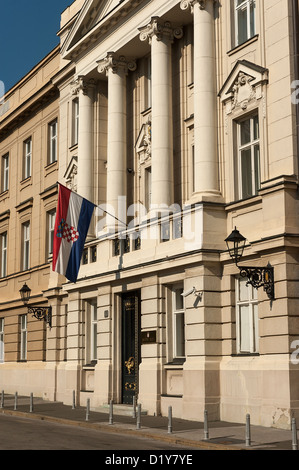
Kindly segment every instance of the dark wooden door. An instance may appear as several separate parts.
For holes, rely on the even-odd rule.
[[[140,359],[140,346],[139,341],[140,319],[140,297],[138,292],[134,292],[130,293],[127,293],[122,296],[122,403],[127,404],[132,404],[134,395],[137,397],[138,391],[138,375]]]

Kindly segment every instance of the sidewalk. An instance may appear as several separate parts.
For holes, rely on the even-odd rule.
[[[209,439],[204,440],[204,423],[172,418],[172,432],[168,433],[168,418],[162,417],[141,415],[141,422],[140,429],[137,429],[137,420],[130,416],[119,415],[114,412],[113,417],[113,424],[109,424],[109,412],[90,411],[87,419],[87,410],[83,407],[72,408],[59,402],[53,402],[45,401],[39,398],[33,398],[33,408],[30,412],[30,397],[19,396],[17,402],[17,409],[15,409],[15,397],[11,395],[4,395],[4,407],[0,409],[0,413],[33,419],[46,420],[63,424],[99,429],[104,431],[138,436],[157,440],[161,442],[175,443],[183,447],[190,447],[194,449],[223,450],[292,450],[292,432],[288,430],[283,430],[250,425],[251,445],[246,447],[245,439],[246,429],[245,424],[239,424],[224,422],[210,422],[208,426]]]

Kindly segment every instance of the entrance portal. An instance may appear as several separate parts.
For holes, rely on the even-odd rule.
[[[140,323],[140,296],[139,292],[131,292],[123,295],[122,298],[122,404],[133,404],[133,397],[138,395],[138,376],[140,360],[140,343],[139,339]]]

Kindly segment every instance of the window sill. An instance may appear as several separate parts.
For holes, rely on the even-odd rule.
[[[7,190],[3,190],[0,194],[0,198],[8,197],[9,195],[9,189],[5,189]]]
[[[255,42],[259,39],[259,35],[257,33],[256,35],[244,42],[236,46],[229,51],[227,53],[228,56],[230,56],[234,54],[251,44]]]
[[[164,368],[167,369],[182,369],[184,364],[186,360],[186,358],[182,358],[180,359],[175,359],[172,361],[165,364],[164,363]]]
[[[93,361],[89,364],[87,364],[83,365],[83,370],[94,370],[96,365],[97,365],[97,361]]]
[[[235,358],[238,357],[243,357],[241,358],[248,357],[258,357],[261,355],[258,353],[240,353],[236,354],[233,354],[230,356]]]
[[[46,163],[48,164],[45,166],[45,170],[49,170],[53,167],[57,166],[58,162],[57,160],[54,161],[50,163]]]
[[[258,204],[262,202],[262,197],[259,195],[254,195],[256,196],[249,197],[245,199],[237,200],[230,203],[226,204],[226,210],[236,210],[236,209],[244,207],[248,205]]]
[[[69,151],[73,151],[77,149],[78,149],[78,143],[76,143],[74,144],[69,147]]]
[[[183,395],[179,395],[167,394],[161,394],[161,397],[168,398],[181,398],[179,399],[183,398]]]

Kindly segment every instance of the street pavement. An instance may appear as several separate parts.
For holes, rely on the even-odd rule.
[[[106,410],[94,411],[84,407],[74,407],[65,405],[60,402],[50,402],[34,396],[30,406],[30,397],[18,396],[16,403],[14,396],[4,394],[4,402],[0,406],[0,414],[45,421],[101,431],[129,437],[140,437],[168,444],[173,444],[183,449],[188,448],[204,450],[297,450],[291,430],[286,430],[250,425],[250,438],[248,442],[248,432],[246,432],[245,417],[244,424],[231,423],[219,421],[215,422],[208,422],[208,436],[204,429],[204,423],[172,418],[171,428],[167,417],[142,415],[139,424],[133,414],[133,407],[129,415],[119,415],[115,406],[112,422]]]

